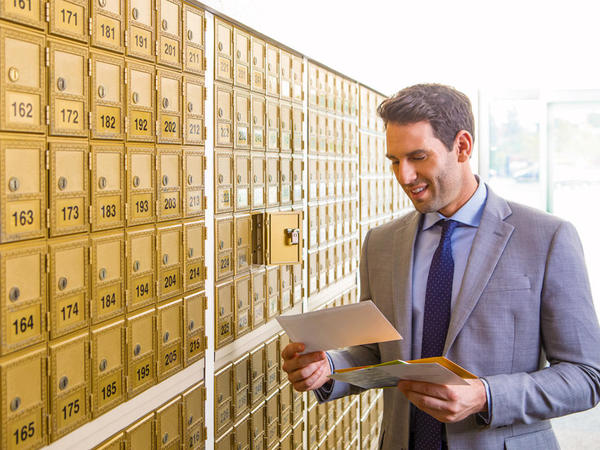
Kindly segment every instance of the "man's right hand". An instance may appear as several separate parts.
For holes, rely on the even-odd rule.
[[[329,381],[329,377],[331,373],[329,362],[325,352],[321,351],[300,355],[298,354],[304,351],[305,347],[303,343],[291,343],[286,346],[282,352],[282,357],[284,361],[283,369],[288,375],[288,379],[297,391],[308,391],[317,389]]]

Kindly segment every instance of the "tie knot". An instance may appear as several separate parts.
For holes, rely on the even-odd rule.
[[[458,222],[453,220],[443,220],[439,222],[441,222],[442,230],[441,234],[443,240],[446,240],[450,238],[454,230],[458,225]]]

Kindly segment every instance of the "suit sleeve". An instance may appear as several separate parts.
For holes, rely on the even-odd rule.
[[[600,402],[600,330],[594,307],[581,244],[575,229],[571,224],[563,222],[555,232],[549,246],[541,296],[540,321],[542,344],[549,366],[531,373],[504,374],[486,377],[493,402],[493,410],[490,424],[492,428],[521,423],[527,424],[588,409]]]
[[[379,348],[377,344],[364,345],[351,347],[341,350],[327,352],[330,358],[334,370],[358,366],[377,364],[381,362],[380,357]],[[360,263],[360,286],[361,290],[360,301],[371,300],[371,294],[369,286],[368,263],[368,242],[371,232],[370,230],[365,237],[363,245]],[[331,388],[331,392],[325,400],[333,400],[348,395],[360,393],[364,390],[344,382],[333,381]]]

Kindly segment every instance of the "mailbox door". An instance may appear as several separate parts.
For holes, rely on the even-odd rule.
[[[234,337],[234,307],[233,303],[234,299],[234,288],[233,281],[228,281],[215,287],[216,295],[216,308],[215,312],[216,320],[215,336],[216,348],[220,348],[233,341]]]
[[[158,220],[161,221],[180,218],[183,210],[181,206],[182,176],[182,150],[179,148],[165,147],[157,147],[157,168],[158,178],[157,182],[158,188],[158,205],[157,212]]]
[[[233,398],[234,420],[236,422],[246,414],[248,413],[249,409],[249,359],[248,355],[246,355],[233,363]]]
[[[124,140],[124,98],[125,94],[124,71],[124,62],[122,58],[117,58],[95,51],[90,52],[92,70],[91,85],[91,138],[120,140]]]
[[[181,410],[181,397],[177,397],[160,408],[156,412],[156,447],[161,449],[170,448],[180,448],[182,435]]]
[[[124,401],[125,395],[124,383],[125,377],[125,336],[124,319],[121,318],[95,327],[90,331],[91,341],[92,387],[92,413],[95,418]]]
[[[45,213],[46,205],[45,154],[43,141],[24,140],[18,141],[1,139],[0,144],[0,242],[5,242],[45,236],[46,220]]]
[[[292,59],[292,55],[285,51],[280,49],[279,53],[280,67],[280,98],[286,100],[291,99],[291,81]]]
[[[279,49],[272,45],[267,43],[266,46],[266,92],[267,94],[275,97],[279,97],[280,90],[279,89]]]
[[[292,211],[290,212],[266,213],[267,219],[267,264],[294,264],[301,261],[302,225],[302,212]]]
[[[124,40],[125,36],[124,31],[121,27],[125,24],[124,0],[103,0],[96,2],[90,2],[93,27],[91,31],[91,45],[113,51],[119,53],[123,53],[125,44]]]
[[[278,152],[280,147],[279,146],[279,104],[276,100],[272,100],[267,96],[266,105],[266,112],[267,138],[266,147],[268,151]]]
[[[215,110],[214,114],[215,122],[215,137],[214,141],[216,146],[223,147],[232,147],[234,142],[233,137],[233,122],[234,98],[232,88],[223,84],[215,83]]]
[[[279,108],[280,117],[279,118],[280,152],[292,152],[292,140],[293,126],[292,109],[290,104],[281,101]]]
[[[233,83],[233,27],[227,23],[218,18],[215,18],[215,79],[221,81],[228,83]]]
[[[215,437],[219,437],[232,426],[233,422],[232,417],[232,398],[233,376],[233,367],[231,364],[218,371],[215,375]]]
[[[183,70],[189,72],[197,74],[203,74],[206,69],[206,60],[204,51],[205,47],[205,35],[206,21],[203,11],[191,5],[183,4],[183,27],[184,31],[183,42],[183,55],[184,61]]]
[[[249,149],[251,144],[250,139],[250,127],[251,105],[251,96],[249,92],[241,91],[236,91],[234,95],[234,121],[235,126],[234,133],[235,137],[234,142],[234,147],[241,149]]]
[[[127,2],[127,31],[126,29],[128,44],[126,47],[126,52],[127,56],[131,56],[154,62],[155,56],[155,37],[154,33],[155,19],[154,0],[131,0]]]
[[[157,84],[158,121],[157,140],[158,143],[165,143],[180,144],[182,141],[182,83],[182,75],[176,72],[161,69],[157,69],[157,75],[158,79]],[[170,3],[171,0],[159,0]]]
[[[50,8],[49,11],[49,33],[79,41],[87,44],[89,37],[88,1],[84,0],[58,0],[49,3]]]
[[[251,310],[250,305],[251,287],[250,276],[248,275],[234,279],[235,287],[234,305],[235,335],[236,339],[251,331],[251,320],[250,316]]]
[[[49,41],[50,66],[49,71],[49,92],[50,120],[49,135],[88,137],[88,113],[89,109],[88,98],[88,52],[86,48],[64,44],[63,42]]]
[[[156,158],[154,146],[127,145],[127,225],[129,226],[147,223],[153,223],[156,219],[156,206],[155,195],[156,179],[155,164]]]
[[[183,82],[184,86],[183,88],[184,100],[183,102],[184,108],[183,112],[184,116],[184,131],[183,138],[184,144],[188,144],[203,145],[206,137],[206,132],[204,119],[205,113],[205,106],[206,90],[203,78],[196,78],[185,76]]]
[[[221,280],[234,274],[233,254],[234,230],[234,223],[232,218],[215,219],[215,227],[216,231],[215,236],[215,251],[216,259],[215,276],[216,280]]]
[[[264,269],[261,269],[260,271],[252,273],[252,311],[251,315],[252,319],[252,328],[256,329],[265,322],[265,311],[266,299],[265,295],[266,289],[266,273]]]
[[[250,55],[251,51],[250,40],[250,36],[246,33],[235,27],[234,32],[234,85],[246,89],[250,89]]]
[[[121,314],[125,311],[125,291],[124,287],[125,273],[124,261],[125,255],[124,234],[121,232],[96,235],[91,236],[91,311],[92,323],[95,324]]]
[[[292,202],[295,204],[301,204],[303,200],[304,191],[303,186],[303,168],[304,164],[302,158],[293,158],[291,162],[292,166]]]
[[[123,226],[125,221],[124,206],[125,189],[124,158],[124,149],[122,145],[92,145],[92,173],[91,180],[92,194],[91,198],[92,202],[91,215],[92,231],[119,227]]]
[[[0,16],[5,19],[42,30],[46,29],[45,28],[44,3],[39,0],[38,1],[26,2],[21,3],[17,2],[3,2],[0,6]]]
[[[279,271],[278,267],[271,267],[267,269],[267,319],[269,320],[273,318],[278,315],[280,311],[279,298],[280,298]]]
[[[185,365],[187,366],[204,357],[206,345],[205,330],[205,311],[207,306],[205,294],[195,294],[184,299],[185,313]]]
[[[251,108],[252,116],[251,136],[250,138],[252,150],[265,150],[266,142],[266,131],[265,127],[266,119],[266,101],[265,97],[261,95],[253,94],[251,98],[252,104]]]
[[[89,331],[85,330],[84,332],[72,335],[60,340],[49,342],[50,384],[49,394],[51,415],[50,426],[50,440],[53,441],[66,434],[90,420],[91,412],[90,405],[88,400],[91,393],[90,388],[89,363]]]
[[[159,360],[158,367],[158,381],[161,381],[183,368],[182,345],[182,329],[183,323],[182,298],[178,300],[167,302],[157,306],[157,347]]]
[[[184,224],[184,291],[189,292],[193,290],[203,290],[206,277],[205,256],[205,244],[206,232],[204,222],[199,221],[189,222]]]
[[[183,260],[182,255],[183,233],[181,224],[176,224],[157,228],[157,248],[158,286],[158,299],[161,300],[175,296],[181,293],[183,289],[182,276],[182,264]]]
[[[206,393],[206,389],[204,386],[204,382],[200,382],[192,387],[182,394],[183,400],[183,423],[185,431],[185,442],[186,448],[191,449],[201,448],[206,438],[205,431],[205,423],[204,412]]]
[[[245,215],[246,216],[235,217],[235,271],[237,275],[248,271],[250,267],[252,255],[251,254],[252,249],[251,247],[252,243],[251,240],[252,232],[251,228],[252,224],[251,216]]]
[[[155,112],[155,69],[152,65],[140,64],[127,61],[127,74],[128,78],[126,99],[127,105],[127,141],[154,142],[156,134],[155,125],[156,121]]]
[[[247,211],[250,207],[250,192],[251,170],[251,160],[249,154],[240,154],[236,153],[234,157],[235,159],[235,177],[234,181],[235,193],[235,211]]]
[[[292,149],[294,153],[302,153],[304,149],[304,113],[301,107],[294,104],[292,106]]]
[[[131,398],[153,385],[157,383],[156,364],[156,349],[155,345],[156,315],[155,307],[150,307],[142,311],[136,312],[127,316],[126,322],[127,340],[126,353],[128,375],[127,390],[128,398]]]
[[[265,156],[260,156],[252,154],[251,159],[252,159],[251,166],[252,173],[251,184],[251,201],[252,199],[251,208],[254,210],[262,210],[265,206],[265,195],[266,191],[265,187],[266,165]]]
[[[276,155],[268,155],[266,158],[267,191],[267,207],[279,206],[280,177],[279,174],[279,157]]]
[[[282,156],[280,160],[280,202],[282,206],[291,204],[292,200],[292,160],[288,157],[284,157]]]
[[[220,152],[215,154],[215,168],[216,172],[215,181],[215,195],[216,211],[217,213],[233,211],[233,169],[233,154]]]
[[[127,311],[132,311],[153,304],[156,299],[156,280],[155,276],[156,262],[156,234],[154,226],[134,228],[126,231],[127,290],[126,301]]]
[[[0,73],[2,73],[2,84],[0,88],[0,103],[3,109],[0,115],[0,130],[36,133],[42,133],[46,132],[45,108],[46,104],[45,51],[45,38],[41,36],[3,25],[0,31]]]
[[[260,347],[250,352],[250,376],[251,388],[250,392],[251,404],[253,408],[264,401],[265,395],[265,390],[264,381],[265,377],[264,360],[264,346],[261,345]]]
[[[266,51],[265,42],[256,37],[252,36],[251,39],[251,52],[252,66],[251,89],[257,92],[265,93],[266,84],[265,71],[265,53]]]
[[[72,240],[59,239],[50,241],[49,246],[50,262],[49,291],[50,329],[50,338],[53,339],[66,333],[86,327],[89,323],[88,259],[89,246],[88,237]]]
[[[182,65],[182,51],[181,42],[182,38],[181,13],[182,2],[179,0],[156,0],[157,12],[157,22],[156,26],[158,37],[157,63],[181,69]]]
[[[206,158],[203,151],[192,148],[184,148],[183,152],[184,162],[184,174],[183,178],[184,190],[184,198],[185,202],[184,209],[184,217],[203,216],[206,208],[205,187],[205,178]]]

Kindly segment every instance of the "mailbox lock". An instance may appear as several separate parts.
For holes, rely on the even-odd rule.
[[[238,184],[241,184],[242,180],[242,178],[240,174],[239,176],[238,174],[237,179]]]
[[[297,228],[288,228],[285,230],[288,240],[288,245],[298,245],[299,243],[299,238],[300,230]]]
[[[274,181],[273,180],[273,179],[272,175],[269,175],[268,180],[270,182]]]
[[[221,307],[220,310],[220,316],[223,316],[225,312],[225,311],[224,307]]]
[[[188,255],[190,258],[193,257],[194,253],[194,248],[189,248],[188,253]]]
[[[220,240],[222,241],[219,241],[219,249],[223,249],[224,245],[224,241]]]
[[[272,119],[269,119],[268,122],[268,126],[271,127],[272,125]]]
[[[58,286],[59,290],[64,290],[67,286],[67,278],[65,277],[61,277],[58,281]]]
[[[106,6],[106,0],[98,0],[99,5],[103,8]]]
[[[286,177],[283,173],[282,178],[282,182],[285,182],[286,181]]]
[[[168,437],[169,437],[168,433],[165,433],[163,436],[162,440],[163,444],[166,444],[168,441]]]
[[[190,415],[188,419],[188,425],[191,425],[193,422],[193,415]]]
[[[269,295],[272,295],[273,291],[273,287],[271,285],[269,288]]]
[[[140,262],[136,260],[133,264],[133,268],[134,272],[137,272],[139,270],[140,266]]]
[[[295,173],[293,178],[295,182],[296,180],[297,182],[298,177],[297,173],[296,175]]]
[[[59,91],[64,91],[66,88],[66,81],[64,78],[60,77],[57,80],[57,87]]]
[[[258,179],[256,174],[255,176],[254,174],[253,179],[254,183],[256,183]]]
[[[136,344],[133,351],[134,355],[134,356],[138,356],[140,354],[141,350],[141,346],[140,344]]]
[[[64,376],[60,378],[59,383],[59,389],[62,390],[66,389],[66,388],[68,385],[69,381],[67,376]]]
[[[106,277],[106,270],[105,268],[101,268],[99,272],[99,278],[100,280],[104,280]]]
[[[106,359],[102,359],[100,362],[99,366],[99,370],[101,371],[105,371],[107,367],[107,361]]]
[[[98,95],[100,98],[104,98],[106,94],[106,91],[103,85],[100,85],[98,88]]]
[[[254,293],[254,301],[257,302],[259,297],[258,294],[259,293]]]
[[[193,320],[190,320],[189,326],[189,330],[192,331],[194,330],[194,326],[195,324]]]
[[[188,102],[188,111],[191,112],[193,111],[193,104],[192,102]]]
[[[286,128],[285,122],[283,120],[281,124],[282,128]]]
[[[272,68],[271,63],[268,63],[267,67],[269,72],[270,70],[271,72]]]
[[[162,260],[164,265],[168,264],[168,254],[164,254]]]
[[[188,30],[187,37],[188,35],[188,40],[193,40],[193,34],[192,30]]]
[[[256,124],[257,124],[257,117],[255,116],[253,116],[253,123]]]
[[[133,92],[132,95],[132,100],[134,104],[137,104],[139,100],[139,96],[138,92]]]
[[[218,182],[221,183],[223,183],[224,179],[223,175],[221,174],[219,174],[218,178]]]
[[[15,177],[11,177],[9,180],[9,183],[8,183],[10,191],[13,192],[17,191],[19,189],[20,185],[19,179]]]
[[[237,58],[240,59],[241,57],[241,52],[239,49],[236,54]]]
[[[10,67],[8,71],[8,75],[9,79],[11,82],[15,82],[18,81],[19,77],[19,73],[18,69],[14,67]]]
[[[238,246],[241,246],[243,241],[241,237],[239,238],[238,239]]]
[[[220,108],[218,110],[218,115],[219,117],[223,117],[223,110],[224,109]]]
[[[139,187],[140,183],[140,179],[137,175],[133,177],[132,182],[134,187]]]
[[[58,180],[58,183],[57,183],[60,190],[64,190],[67,186],[67,180],[66,178],[61,176]]]
[[[168,23],[166,19],[163,19],[161,23],[161,25],[163,30],[167,30],[168,28]]]
[[[170,336],[168,331],[166,331],[163,336],[163,342],[166,343],[170,340],[169,339]]]
[[[98,185],[100,189],[105,189],[107,182],[106,178],[102,176],[103,177],[100,177],[98,181]]]
[[[219,51],[222,51],[223,49],[223,45],[221,41],[220,43],[219,41],[218,46]]]
[[[240,121],[241,121],[242,117],[241,113],[239,112],[238,111],[236,118],[237,116],[237,120]]]
[[[169,101],[167,97],[164,97],[162,102],[163,108],[168,108],[169,104]]]
[[[191,175],[188,175],[187,182],[188,180],[188,185],[192,185],[193,183],[193,175],[189,174]]]
[[[139,16],[139,12],[137,8],[134,7],[132,10],[132,16],[134,20],[137,20]]]
[[[19,299],[20,295],[20,290],[18,287],[14,287],[10,289],[9,295],[9,299],[13,302],[17,301]]]
[[[21,405],[21,401],[20,397],[15,397],[11,402],[10,407],[11,411],[15,411],[18,410]]]
[[[162,180],[162,182],[163,186],[167,186],[169,183],[169,179],[168,175],[163,175]]]

